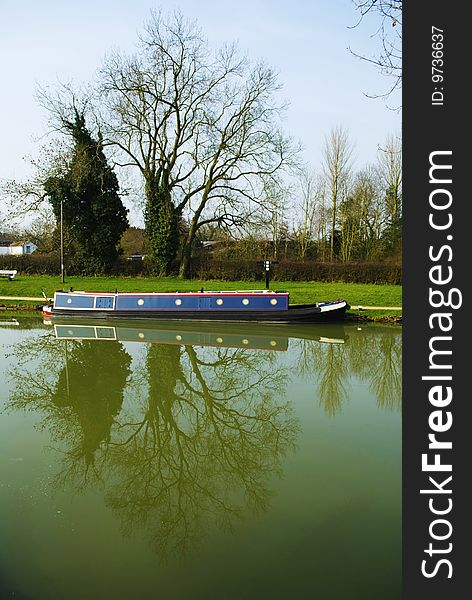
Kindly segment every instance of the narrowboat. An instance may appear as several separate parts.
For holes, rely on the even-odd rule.
[[[43,313],[47,316],[73,317],[110,319],[171,319],[201,321],[216,321],[239,322],[243,321],[277,323],[309,323],[342,318],[349,306],[345,300],[290,305],[288,292],[263,290],[239,291],[210,291],[159,293],[101,293],[59,290],[55,292],[52,304],[48,304],[43,307]]]

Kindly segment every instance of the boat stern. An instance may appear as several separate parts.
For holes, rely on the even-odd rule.
[[[335,301],[318,303],[318,306],[321,312],[327,316],[339,316],[343,314],[350,309],[350,305],[344,300],[337,300]]]

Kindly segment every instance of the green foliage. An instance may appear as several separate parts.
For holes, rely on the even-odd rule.
[[[74,145],[72,156],[66,172],[61,176],[49,177],[44,183],[44,188],[47,194],[57,220],[60,220],[61,202],[63,206],[64,228],[74,242],[75,253],[69,264],[75,271],[80,270],[85,273],[106,271],[113,263],[119,254],[117,249],[120,238],[128,226],[127,210],[123,205],[119,195],[119,184],[116,176],[106,159],[101,138],[95,140],[86,127],[84,116],[76,111],[74,122],[65,121],[64,126],[73,139]]]
[[[146,231],[149,242],[149,257],[157,268],[158,272],[164,274],[168,274],[171,268],[172,262],[175,258],[179,247],[179,216],[171,200],[171,195],[165,187],[152,185],[149,181],[146,187],[146,196],[145,223]]]
[[[402,201],[402,195],[396,186],[391,185],[387,189],[385,193],[385,204],[391,221],[393,222],[399,219],[401,215]]]
[[[385,256],[401,259],[402,249],[402,218],[398,217],[388,224],[383,233],[381,239],[383,246]]]

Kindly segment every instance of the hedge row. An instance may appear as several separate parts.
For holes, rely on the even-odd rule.
[[[20,274],[41,275],[60,275],[60,259],[59,255],[53,254],[32,254],[34,255],[12,256],[0,256],[0,269],[16,269]],[[122,259],[119,259],[113,267],[106,273],[101,273],[91,272],[87,270],[79,270],[69,269],[66,264],[66,273],[71,276],[112,275],[134,276],[142,274],[145,275],[150,275],[154,273],[152,264]]]
[[[357,262],[347,263],[324,263],[312,261],[301,262],[293,261],[281,261],[275,267],[270,279],[284,281],[316,281],[358,283],[401,284],[402,276],[402,268],[399,264],[377,263],[361,263]],[[246,280],[255,281],[264,280],[264,273],[254,260],[220,260],[212,259],[200,260],[196,259],[193,263],[191,276],[196,279]],[[36,255],[16,257],[6,256],[0,256],[0,269],[16,269],[21,274],[59,275],[59,257],[55,255],[37,254]],[[148,261],[131,261],[120,258],[108,274],[115,276],[157,276],[154,265]],[[78,272],[76,273],[68,271],[68,275],[94,275],[95,273]]]
[[[326,263],[311,261],[302,262],[294,261],[282,261],[275,265],[270,279],[284,281],[315,281],[357,283],[402,284],[402,269],[400,265],[383,263]],[[261,268],[257,267],[254,261],[245,261],[214,260],[194,264],[192,270],[192,277],[199,279],[248,280],[254,281],[264,279],[264,274]]]
[[[0,255],[0,269],[9,270],[17,270],[20,274],[53,275],[58,275],[60,272],[60,257],[53,254],[35,254],[33,255],[12,256],[4,255]]]

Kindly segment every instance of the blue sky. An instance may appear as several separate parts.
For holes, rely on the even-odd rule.
[[[359,168],[375,160],[377,148],[389,134],[400,131],[402,115],[389,109],[382,100],[369,99],[364,94],[383,92],[389,84],[372,66],[353,57],[348,50],[349,46],[368,55],[374,54],[378,43],[370,37],[375,30],[375,21],[369,20],[354,29],[348,29],[357,22],[357,14],[350,0],[284,0],[244,0],[228,3],[207,0],[153,3],[148,0],[61,0],[25,0],[3,3],[0,25],[0,53],[2,84],[0,99],[0,179],[27,178],[31,169],[27,157],[35,154],[38,138],[45,134],[47,116],[33,98],[37,84],[50,85],[58,81],[90,81],[106,53],[115,48],[132,52],[139,32],[151,8],[167,10],[178,8],[188,17],[196,20],[212,45],[217,46],[225,42],[238,41],[240,48],[251,58],[262,59],[276,69],[283,84],[283,96],[290,104],[285,121],[285,130],[303,143],[305,160],[315,167],[319,166],[324,136],[334,125],[341,124],[347,128],[356,144],[356,164]]]

